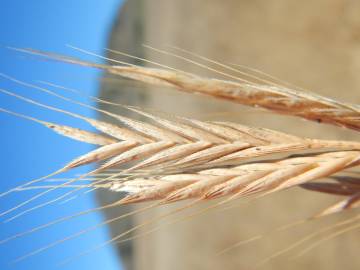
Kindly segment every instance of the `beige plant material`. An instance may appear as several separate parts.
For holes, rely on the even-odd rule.
[[[275,162],[257,163],[248,164],[227,168],[225,172],[221,169],[216,169],[199,171],[198,174],[178,174],[171,175],[171,181],[169,181],[169,176],[162,176],[149,178],[153,180],[163,181],[163,184],[156,183],[150,190],[149,195],[142,191],[130,195],[123,200],[127,203],[132,202],[132,203],[147,200],[163,200],[163,203],[169,203],[179,200],[199,198],[200,199],[211,199],[226,196],[242,196],[257,195],[287,188],[297,185],[300,182],[308,182],[320,178],[326,177],[346,168],[356,166],[360,156],[360,151],[348,151],[344,152],[332,152],[324,154],[303,157],[289,158]],[[130,181],[123,183],[125,190],[127,185],[132,182]],[[191,180],[191,182],[184,182],[184,178],[187,181]],[[133,181],[138,181],[142,179],[136,179]]]
[[[7,110],[0,108],[0,111],[3,112],[14,115],[18,117],[30,120],[38,123],[53,130],[59,134],[72,139],[91,144],[103,146],[104,145],[108,145],[117,142],[117,140],[109,137],[91,132],[68,126],[62,125],[40,120],[32,117],[27,116]]]
[[[39,55],[74,64],[99,68],[113,74],[150,84],[168,87],[172,87],[178,90],[190,93],[199,93],[234,102],[255,107],[261,107],[277,113],[293,115],[321,123],[327,123],[355,130],[360,130],[360,108],[358,105],[341,102],[309,92],[299,91],[277,84],[262,84],[249,81],[233,76],[226,74],[222,74],[234,79],[238,79],[238,81],[234,81],[206,78],[185,72],[169,69],[147,68],[117,61],[126,66],[97,64],[87,62],[51,53],[48,53],[30,49],[15,49],[15,50]],[[87,51],[79,49],[84,52]]]
[[[106,161],[92,172],[62,184],[58,187],[65,187],[85,177],[97,174],[105,170],[132,163],[128,168],[103,178],[100,182],[96,183],[98,189],[103,183],[112,182],[116,187],[112,186],[111,190],[124,191],[137,190],[132,181],[138,182],[137,174],[148,176],[159,175],[161,181],[170,176],[174,180],[153,186],[139,187],[140,192],[124,199],[123,203],[160,199],[164,199],[168,203],[179,200],[193,198],[210,199],[225,196],[267,193],[301,184],[334,174],[359,161],[360,142],[319,140],[303,138],[267,129],[250,127],[228,122],[209,122],[171,116],[163,117],[132,107],[126,108],[144,116],[153,122],[152,124],[132,119],[100,110],[99,111],[113,117],[125,126],[115,125],[89,118],[47,105],[8,91],[2,90],[4,94],[10,95],[23,101],[81,119],[89,123],[100,131],[118,140],[103,146],[75,159],[52,175],[86,164],[102,161]],[[268,158],[277,154],[286,155],[277,161],[238,165],[254,158]],[[84,131],[72,129],[62,134],[76,139],[84,136]],[[192,171],[196,173],[191,176],[203,180],[198,183],[184,182],[182,178]],[[118,184],[119,180],[113,180],[117,177],[125,176],[127,172],[135,175],[132,179],[125,179],[125,183]],[[303,157],[287,158],[287,154],[305,152]],[[20,186],[22,188],[45,179],[41,178]],[[57,188],[54,187],[35,196],[37,198]],[[18,208],[16,207],[2,213],[7,214]],[[330,152],[315,156],[314,152]],[[33,198],[19,205],[23,206],[34,199]],[[26,118],[39,122],[39,120],[28,117]],[[52,93],[48,89],[40,89]],[[62,96],[55,94],[60,98],[66,99]]]
[[[320,213],[315,216],[317,217],[321,217],[327,215],[337,213],[346,210],[350,209],[354,209],[360,207],[360,193],[358,190],[358,192],[349,196],[345,199],[327,208]]]
[[[4,94],[10,95],[29,103],[72,116],[83,120],[89,123],[100,131],[123,141],[115,145],[111,144],[95,150],[73,161],[65,168],[71,168],[81,164],[86,161],[86,163],[101,161],[108,158],[113,157],[95,171],[99,172],[132,161],[140,160],[140,162],[127,169],[127,172],[146,168],[154,171],[159,170],[163,173],[168,170],[187,171],[198,168],[208,168],[227,165],[236,165],[246,160],[281,153],[295,153],[303,151],[360,150],[360,143],[348,141],[333,141],[302,138],[268,129],[248,127],[236,123],[220,122],[207,122],[187,118],[171,117],[164,118],[135,108],[126,107],[152,120],[154,124],[143,122],[100,110],[99,111],[110,115],[128,127],[121,126],[104,122],[86,117],[44,104],[11,92],[2,90]],[[72,136],[79,136],[83,132],[73,129]]]
[[[335,195],[346,196],[343,200],[329,207],[312,218],[317,218],[350,209],[354,209],[360,207],[360,176],[348,177],[336,175],[360,166],[360,142],[350,141],[310,139],[262,128],[245,126],[238,123],[219,121],[205,121],[169,115],[163,116],[135,107],[118,105],[143,117],[148,121],[140,121],[99,109],[65,97],[42,87],[17,80],[4,74],[0,76],[22,85],[39,90],[71,103],[92,109],[115,119],[118,123],[112,124],[87,117],[45,104],[12,92],[0,89],[3,94],[9,95],[28,103],[82,120],[94,127],[100,134],[48,122],[0,108],[0,111],[39,123],[66,137],[92,144],[100,147],[75,159],[50,175],[30,181],[0,195],[1,197],[13,192],[31,189],[46,189],[40,193],[14,207],[2,212],[0,216],[7,215],[46,194],[59,188],[68,188],[73,189],[61,196],[23,211],[7,220],[10,220],[65,198],[77,191],[87,188],[97,189],[102,188],[117,192],[124,192],[128,195],[121,200],[56,220],[0,241],[2,243],[67,220],[96,211],[126,204],[153,201],[158,201],[151,205],[120,217],[114,218],[42,248],[20,258],[25,258],[96,228],[139,212],[164,204],[168,204],[183,200],[192,200],[189,205],[177,209],[160,218],[163,218],[200,202],[222,198],[218,205],[240,198],[251,197],[255,198],[294,187]],[[24,51],[71,63],[100,68],[114,74],[151,84],[175,88],[190,93],[200,93],[247,105],[265,108],[278,113],[297,116],[310,120],[327,123],[355,130],[360,131],[360,106],[336,101],[310,93],[293,90],[279,84],[252,82],[241,79],[232,81],[205,78],[163,66],[162,69],[147,68],[126,64],[117,66],[94,64],[53,54],[19,49]],[[67,179],[58,185],[36,185],[53,176],[82,165],[101,162],[95,170],[71,179]],[[145,224],[142,224],[108,241],[112,242]],[[323,178],[333,179],[325,182]],[[98,102],[104,101],[91,97]]]

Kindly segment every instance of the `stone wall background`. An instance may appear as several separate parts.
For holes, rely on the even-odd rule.
[[[355,0],[320,0],[314,1],[280,0],[269,1],[263,0],[199,0],[195,1],[187,0],[132,0],[125,3],[113,27],[108,47],[201,75],[222,78],[213,73],[186,62],[142,47],[143,43],[159,48],[169,45],[174,45],[225,63],[236,63],[259,69],[314,92],[348,102],[360,104],[360,2]],[[277,233],[259,242],[243,246],[220,257],[213,256],[218,251],[229,246],[235,242],[313,214],[335,201],[336,198],[297,189],[293,189],[258,200],[249,205],[237,203],[238,207],[222,211],[214,211],[164,228],[143,238],[119,245],[119,251],[128,269],[173,269],[249,269],[249,265],[257,262],[276,251],[291,244],[302,236],[354,215],[347,213],[312,222],[286,232]],[[329,126],[312,123],[290,117],[269,114],[226,102],[177,92],[170,89],[151,88],[142,84],[105,75],[101,83],[101,96],[116,102],[152,108],[170,113],[191,116],[204,119],[237,121],[248,125],[266,127],[303,136],[332,139],[348,139],[359,140],[359,134]],[[352,232],[323,244],[297,261],[290,261],[284,256],[265,265],[263,269],[359,269],[360,263],[358,253],[360,249],[359,232]],[[178,205],[160,208],[111,226],[111,233],[115,235],[154,216],[159,215]],[[114,200],[118,194],[98,191],[98,197],[101,204]],[[105,212],[107,218],[129,211],[133,207],[125,207]],[[109,57],[146,65],[139,60],[134,61],[109,52]],[[118,107],[106,108],[119,113],[130,114],[126,111],[120,111]]]

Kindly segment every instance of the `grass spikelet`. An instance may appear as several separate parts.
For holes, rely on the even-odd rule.
[[[269,85],[256,83],[241,83],[239,82],[205,78],[192,74],[170,70],[150,68],[146,68],[138,66],[115,66],[90,63],[79,60],[44,52],[37,51],[29,49],[15,49],[26,53],[30,53],[69,63],[99,68],[107,71],[113,74],[144,82],[148,84],[152,84],[160,86],[172,87],[178,90],[193,93],[199,93],[251,106],[258,106],[277,113],[295,115],[313,121],[332,124],[356,130],[360,130],[360,110],[358,106],[337,101],[308,92],[300,92],[286,87]]]
[[[1,244],[90,213],[129,204],[153,202],[146,206],[126,214],[112,218],[42,247],[20,257],[15,261],[20,261],[100,227],[156,207],[190,199],[188,204],[149,220],[130,229],[95,247],[93,251],[105,245],[119,241],[125,236],[138,229],[166,218],[195,205],[221,198],[221,200],[196,213],[165,224],[171,224],[202,213],[240,198],[257,199],[273,193],[295,187],[335,196],[343,196],[342,200],[313,216],[275,230],[279,231],[332,214],[360,208],[360,174],[349,171],[360,167],[360,141],[324,140],[299,137],[295,135],[258,127],[248,127],[235,122],[217,121],[205,121],[155,112],[136,107],[123,105],[85,95],[76,90],[48,83],[42,85],[70,91],[97,102],[114,105],[143,117],[142,121],[91,106],[41,86],[25,82],[1,73],[0,77],[31,89],[41,91],[76,106],[86,107],[114,119],[115,123],[101,121],[45,104],[8,90],[0,89],[1,93],[33,105],[85,121],[96,129],[100,134],[49,122],[0,108],[0,111],[41,124],[64,136],[98,146],[94,150],[74,159],[52,174],[30,181],[1,194],[0,197],[16,192],[24,192],[28,190],[41,190],[36,195],[1,213],[0,216],[8,215],[56,189],[65,189],[66,193],[21,211],[5,220],[7,222],[45,206],[81,195],[79,191],[90,192],[100,188],[126,194],[124,198],[108,204],[57,219],[1,240]],[[69,63],[102,69],[110,73],[157,86],[165,86],[189,93],[198,93],[250,106],[264,108],[277,113],[291,115],[318,122],[322,122],[360,131],[360,106],[341,102],[297,89],[289,84],[256,70],[235,68],[176,47],[172,49],[232,72],[230,74],[175,53],[161,50],[147,46],[147,48],[188,62],[228,78],[229,80],[206,78],[121,52],[113,52],[154,64],[160,68],[147,68],[99,56],[115,64],[111,65],[91,63],[55,54],[28,49],[11,49]],[[322,234],[333,230],[337,231],[322,238],[301,251],[300,256],[326,240],[358,228],[359,215],[351,219],[337,223],[320,231],[311,234],[262,261],[259,265],[279,256]],[[71,178],[49,179],[54,176],[86,164],[92,164],[102,162],[93,171]],[[240,243],[250,242],[263,238],[267,234],[261,234]],[[98,56],[85,50],[70,46],[78,51]],[[147,234],[158,229],[157,227],[142,234]],[[80,256],[90,253],[86,250]],[[141,235],[128,238],[133,239]]]
[[[17,113],[1,108],[0,107],[0,111],[9,114],[41,124],[46,127],[53,130],[59,134],[79,141],[91,144],[98,145],[102,146],[112,144],[118,141],[109,137],[98,134],[84,130],[68,126],[62,125],[40,120],[32,117],[27,116]]]
[[[247,159],[281,153],[312,149],[327,151],[334,148],[345,150],[360,149],[360,144],[356,142],[324,141],[299,138],[295,136],[284,134],[266,129],[246,127],[227,123],[223,128],[228,129],[234,127],[230,133],[223,133],[221,137],[213,134],[219,124],[209,124],[197,120],[185,119],[189,123],[194,123],[198,126],[195,128],[190,125],[179,124],[175,121],[171,124],[170,120],[130,108],[154,120],[159,126],[152,125],[138,121],[129,120],[121,116],[115,116],[133,129],[118,127],[114,129],[105,122],[91,120],[90,123],[96,123],[97,128],[104,132],[122,139],[124,141],[104,146],[74,160],[60,170],[60,172],[82,165],[108,159],[105,163],[91,173],[81,176],[81,178],[133,161],[143,160],[124,171],[128,172],[144,169],[150,166],[153,171],[160,170],[162,174],[173,171],[189,171],[198,168],[209,168],[222,165],[234,165]],[[298,177],[277,185],[276,190],[296,185],[331,174],[346,166],[349,161],[354,162],[353,158],[358,156],[357,152],[334,152],[334,155],[348,154],[347,158],[333,160],[327,168],[319,167]],[[243,180],[236,179],[235,185],[222,187],[216,191],[209,189],[211,192],[205,196],[207,199],[230,193],[238,189]],[[4,93],[45,108],[68,114],[74,117],[84,119],[82,116],[46,105],[4,90]],[[7,214],[43,195],[57,188],[53,188],[45,191],[1,214]],[[121,172],[101,180],[104,182],[109,181],[115,177],[121,176],[125,172]],[[249,142],[243,141],[234,141],[234,137],[243,139],[250,138]],[[240,179],[248,179],[255,180],[250,175],[240,176]],[[64,183],[60,187],[73,183],[77,178]],[[150,141],[142,134],[147,133],[153,137]],[[118,135],[112,134],[113,130],[120,130]],[[133,133],[137,135],[133,139],[128,137]],[[261,182],[262,188],[266,187],[265,182]],[[274,181],[281,181],[276,176]],[[230,134],[230,138],[226,138],[226,134]],[[275,183],[268,182],[273,187]],[[278,143],[285,141],[289,144]],[[285,163],[290,161],[284,159]]]

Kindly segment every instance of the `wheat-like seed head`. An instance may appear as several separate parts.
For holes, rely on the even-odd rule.
[[[360,130],[360,109],[359,105],[345,103],[341,102],[309,92],[299,91],[283,86],[276,84],[272,85],[247,81],[239,78],[239,82],[200,77],[196,75],[176,70],[149,68],[127,64],[128,66],[94,64],[75,59],[54,54],[41,52],[36,50],[24,49],[16,49],[16,50],[39,55],[66,62],[85,66],[89,66],[103,69],[110,73],[135,80],[154,85],[170,87],[190,93],[199,93],[242,104],[257,107],[261,107],[277,113],[293,115],[317,122],[327,123],[355,130]]]
[[[51,124],[46,125],[63,135],[94,144],[94,138],[101,138],[102,143],[106,137],[106,144],[74,160],[57,172],[62,172],[86,164],[104,161],[97,169],[85,176],[96,175],[106,170],[129,164],[130,166],[106,177],[96,183],[97,188],[108,188],[114,191],[122,191],[132,193],[120,202],[121,204],[156,200],[162,200],[162,204],[187,199],[198,199],[207,200],[225,196],[235,197],[265,194],[298,185],[308,189],[330,193],[331,188],[347,187],[346,194],[339,189],[337,194],[354,196],[358,191],[357,181],[350,186],[347,182],[334,185],[307,184],[307,182],[329,176],[348,168],[359,165],[360,143],[347,141],[331,141],[302,138],[268,129],[249,127],[229,122],[209,122],[180,117],[163,117],[132,107],[127,108],[150,119],[154,123],[148,123],[112,114],[123,126],[88,118],[55,108],[7,91],[3,92],[28,102],[80,118],[90,123],[105,135],[98,135],[73,128],[59,129],[59,125]],[[288,157],[288,155],[303,151],[303,155],[299,157]],[[83,176],[63,184],[64,187],[84,177]],[[239,165],[260,158],[264,161]],[[126,178],[120,182],[115,177]],[[124,177],[130,173],[134,175],[129,178]],[[358,204],[352,203],[352,208]],[[37,119],[39,123],[46,123]]]
[[[310,139],[262,128],[244,126],[238,123],[219,121],[204,121],[176,116],[164,116],[131,106],[121,106],[146,118],[149,121],[141,121],[96,108],[70,99],[39,86],[19,81],[4,74],[0,75],[17,83],[51,94],[68,102],[90,108],[115,119],[119,124],[114,124],[90,118],[48,105],[9,91],[0,89],[2,93],[35,105],[80,119],[92,125],[100,134],[48,122],[0,108],[1,111],[39,123],[64,136],[100,147],[73,160],[52,174],[26,183],[0,195],[1,197],[13,192],[36,188],[46,190],[0,214],[0,216],[6,215],[55,189],[68,188],[73,189],[61,196],[26,210],[7,220],[11,220],[66,197],[75,192],[87,188],[98,189],[102,188],[117,192],[125,192],[126,196],[121,200],[93,209],[62,218],[0,241],[2,243],[64,221],[95,211],[132,203],[158,201],[152,205],[117,218],[111,219],[94,228],[159,205],[172,203],[183,200],[193,200],[190,204],[163,216],[164,217],[200,202],[223,198],[217,206],[242,197],[258,197],[297,186],[312,191],[344,196],[343,200],[329,207],[311,218],[317,218],[346,210],[360,207],[360,183],[359,176],[340,176],[335,174],[360,166],[360,142],[350,141]],[[94,64],[57,55],[30,50],[16,49],[71,63],[100,68],[114,74],[154,85],[172,87],[185,92],[204,94],[247,105],[261,107],[278,113],[292,115],[319,122],[332,124],[359,131],[360,127],[360,106],[336,101],[310,93],[293,90],[280,85],[268,85],[241,80],[230,81],[205,78],[166,67],[162,69],[146,68],[132,65],[124,66],[117,66]],[[59,185],[35,185],[55,175],[83,165],[100,162],[99,166],[93,171],[72,179],[67,179]],[[82,234],[92,229],[88,229],[19,258],[24,259],[52,246]],[[109,244],[124,236],[142,224],[110,240]],[[106,102],[97,98],[89,97],[99,102]],[[324,182],[323,177],[332,180]],[[85,179],[91,183],[84,184]]]

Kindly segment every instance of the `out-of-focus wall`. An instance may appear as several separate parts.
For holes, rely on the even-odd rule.
[[[360,104],[360,1],[331,0],[303,1],[293,0],[261,1],[229,0],[225,1],[207,0],[190,1],[158,0],[147,1],[133,0],[126,3],[114,28],[109,47],[123,51],[204,76],[222,77],[185,61],[141,47],[142,42],[161,49],[168,45],[177,46],[225,63],[236,63],[260,69],[306,89],[344,101]],[[128,261],[130,269],[249,269],[248,266],[285,247],[309,233],[351,216],[351,213],[331,217],[315,222],[310,222],[288,231],[273,234],[269,237],[256,243],[246,245],[220,256],[215,256],[216,252],[240,240],[311,215],[333,202],[336,198],[298,189],[294,189],[244,204],[240,202],[230,205],[238,207],[226,210],[213,210],[205,214],[163,228],[149,235],[122,246],[133,257]],[[239,105],[204,97],[178,93],[174,90],[154,88],[130,81],[104,79],[102,85],[102,96],[128,104],[153,108],[176,114],[193,116],[202,119],[217,119],[237,121],[249,125],[266,127],[302,136],[333,139],[337,138],[358,140],[360,135],[338,128],[309,122],[290,117],[278,116],[246,108]],[[296,261],[288,261],[289,256],[283,256],[266,265],[265,269],[350,269],[358,269],[360,265],[358,254],[360,246],[359,233],[353,232],[323,244]],[[170,207],[162,207],[137,216],[126,225],[115,225],[111,228],[113,234],[181,205]],[[116,195],[98,194],[102,202]],[[113,58],[124,59],[113,54],[109,54]],[[108,217],[119,213],[111,212]],[[198,208],[206,208],[206,203]],[[149,227],[138,232],[145,232]]]

